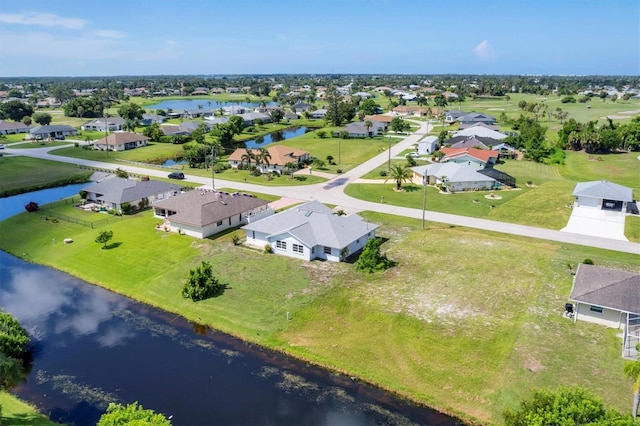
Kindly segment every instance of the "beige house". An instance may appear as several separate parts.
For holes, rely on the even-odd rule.
[[[286,164],[291,163],[300,164],[310,159],[310,154],[306,151],[281,145],[273,145],[266,148],[270,156],[267,163],[262,161],[258,168],[263,173],[274,172],[279,174],[283,173]],[[228,158],[229,163],[232,168],[238,168],[239,165],[248,165],[246,159],[247,149],[238,148]],[[252,149],[248,151],[255,156],[261,153],[259,149]],[[255,166],[255,162],[252,158],[251,164]]]
[[[179,232],[198,238],[205,238],[231,228],[246,224],[253,220],[269,216],[275,212],[268,205],[268,201],[257,198],[250,194],[238,193],[231,193],[202,189],[195,189],[164,200],[160,200],[152,204],[155,217],[165,219],[164,227],[173,232]]]
[[[575,302],[574,314],[573,319],[595,323],[609,327],[623,330],[623,338],[622,357],[637,359],[638,353],[635,347],[640,341],[640,274],[636,272],[630,272],[584,264],[580,264],[576,272],[569,300]]]
[[[147,145],[147,141],[151,139],[146,136],[129,132],[116,132],[109,135],[105,138],[102,138],[93,142],[94,149],[99,150],[119,151],[123,151],[142,147]]]

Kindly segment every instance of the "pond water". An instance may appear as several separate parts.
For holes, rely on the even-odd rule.
[[[305,134],[312,130],[304,126],[298,126],[290,128],[273,132],[258,138],[245,141],[244,143],[245,147],[251,149],[260,148],[268,145],[275,142],[279,142],[288,139]]]
[[[255,108],[259,106],[259,102],[225,102],[214,99],[179,99],[175,100],[168,100],[160,102],[156,104],[144,106],[144,108],[148,110],[155,110],[159,109],[166,110],[171,109],[177,112],[180,112],[186,110],[198,110],[198,105],[201,105],[203,111],[217,110],[224,107],[231,106],[241,106],[249,108]],[[265,103],[269,106],[277,104],[275,102],[270,101]]]
[[[137,400],[145,407],[172,417],[173,425],[223,424],[228,425],[368,425],[395,424],[457,425],[456,420],[431,410],[414,405],[378,389],[251,345],[186,321],[179,317],[135,302],[52,269],[29,263],[0,251],[0,306],[17,317],[34,338],[35,348],[33,367],[26,381],[11,391],[33,404],[55,421],[80,425],[94,424],[111,400],[127,404]]]
[[[58,187],[40,190],[4,198],[0,198],[0,221],[14,215],[25,211],[24,206],[33,200],[40,205],[52,202],[78,194],[81,189],[89,184],[87,183],[81,183],[79,184],[74,184]]]

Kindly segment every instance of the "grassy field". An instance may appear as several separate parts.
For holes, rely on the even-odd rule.
[[[26,157],[11,156],[7,157],[0,157],[0,194],[10,194],[19,190],[25,191],[57,186],[73,182],[83,182],[87,180],[91,174],[89,171],[80,169],[73,165],[58,162]]]
[[[573,282],[566,265],[575,265],[588,256],[598,265],[627,269],[637,268],[637,256],[434,224],[420,232],[420,221],[364,212],[365,218],[383,225],[378,234],[387,240],[382,249],[399,265],[383,274],[368,276],[357,273],[351,263],[309,262],[272,255],[231,243],[236,230],[216,239],[198,239],[154,230],[156,220],[147,212],[104,227],[113,231],[117,247],[102,251],[94,241],[98,231],[68,223],[44,221],[36,214],[23,213],[0,223],[0,248],[31,261],[50,265],[113,290],[259,344],[268,346],[380,385],[419,401],[482,423],[499,423],[502,409],[514,406],[534,388],[570,383],[589,387],[617,409],[627,410],[630,383],[624,378],[616,331],[589,324],[571,322],[560,315]],[[190,270],[202,260],[210,260],[219,279],[230,286],[221,297],[197,303],[179,297],[181,284]],[[51,244],[64,238],[74,238],[74,244]],[[18,238],[28,230],[30,239]]]
[[[0,405],[2,408],[2,414],[0,417],[0,424],[5,425],[43,426],[52,426],[58,424],[51,421],[45,416],[37,412],[34,407],[20,400],[14,396],[6,392],[0,392]]]
[[[592,161],[589,155],[581,152],[567,152],[566,165],[548,165],[526,161],[514,160],[505,160],[503,164],[496,165],[497,169],[516,177],[519,189],[513,190],[493,191],[502,199],[488,199],[484,196],[490,192],[464,192],[452,194],[442,194],[432,187],[427,189],[427,210],[456,214],[554,229],[560,229],[565,226],[571,214],[571,209],[566,207],[573,202],[572,193],[576,183],[604,179],[633,188],[635,200],[640,198],[640,181],[637,170],[640,163],[637,159],[637,153],[626,153],[602,155],[597,157],[601,160]],[[394,182],[390,181],[386,185],[374,184],[351,184],[346,189],[346,193],[357,198],[377,202],[383,196],[386,203],[416,208],[422,208],[422,190],[418,185],[404,184],[406,191],[400,193],[393,191]],[[386,169],[386,164],[364,176],[368,178],[379,179],[379,170]],[[629,238],[638,232],[632,226],[627,227]],[[404,164],[403,160],[392,160],[393,164]],[[533,186],[526,186],[528,181],[532,182]]]

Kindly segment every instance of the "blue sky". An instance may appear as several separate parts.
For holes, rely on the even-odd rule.
[[[79,1],[75,0],[0,0],[0,76],[88,76],[174,74],[360,73],[373,74],[587,74],[640,75],[640,0],[484,0],[480,1],[384,0],[194,0],[190,1],[136,0]]]

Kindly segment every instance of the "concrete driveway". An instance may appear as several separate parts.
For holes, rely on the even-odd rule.
[[[624,235],[625,221],[625,215],[621,212],[602,210],[598,208],[580,206],[573,208],[572,214],[566,227],[561,230],[561,231],[570,233],[628,241]]]

